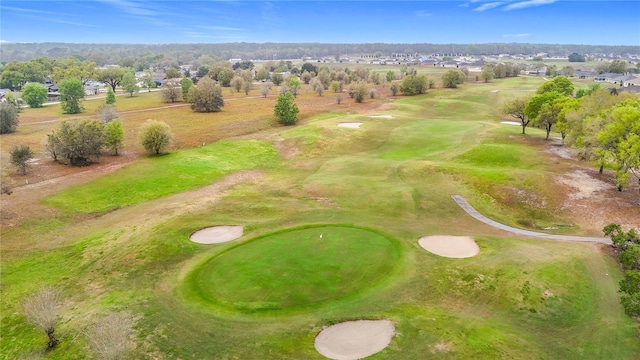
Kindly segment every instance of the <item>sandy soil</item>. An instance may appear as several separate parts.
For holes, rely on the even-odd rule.
[[[453,236],[435,235],[433,236],[427,236],[423,237],[418,240],[420,246],[426,250],[440,256],[454,258],[465,258],[472,257],[478,254],[480,250],[473,238],[466,236]]]
[[[213,244],[226,242],[234,240],[240,238],[243,234],[244,226],[214,226],[199,230],[195,232],[190,236],[190,240],[197,243],[204,244]]]
[[[350,122],[348,123],[340,123],[337,125],[338,127],[349,128],[360,128],[360,126],[364,123],[358,122]]]
[[[386,320],[359,320],[340,323],[326,328],[319,333],[315,340],[315,347],[318,352],[327,358],[339,360],[355,360],[367,357],[381,351],[388,346],[395,332],[395,327],[392,321]]]

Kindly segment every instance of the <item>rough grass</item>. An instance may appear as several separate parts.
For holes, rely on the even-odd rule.
[[[2,230],[0,354],[5,358],[21,358],[39,350],[45,337],[24,321],[20,304],[24,296],[47,284],[63,290],[62,320],[58,330],[62,345],[46,356],[52,359],[87,358],[86,340],[77,334],[99,313],[125,309],[137,315],[135,334],[137,347],[129,358],[322,359],[313,347],[313,339],[324,326],[346,320],[387,318],[395,322],[397,333],[389,347],[372,359],[500,359],[637,359],[640,349],[637,324],[622,313],[616,289],[620,276],[616,263],[596,245],[520,239],[489,228],[466,215],[450,198],[451,193],[463,194],[478,208],[495,219],[512,224],[523,218],[536,221],[562,220],[567,215],[553,207],[555,196],[545,185],[554,168],[527,139],[543,135],[535,131],[522,138],[518,127],[499,127],[495,107],[513,89],[531,90],[538,86],[539,79],[519,78],[483,84],[466,84],[456,91],[434,91],[420,97],[400,98],[385,110],[393,119],[372,119],[356,112],[305,117],[299,126],[256,133],[254,137],[282,142],[298,152],[290,158],[276,158],[272,145],[264,140],[234,140],[136,161],[132,166],[83,186],[71,188],[50,198],[67,211],[97,212],[102,215],[53,218],[42,224]],[[193,300],[201,295],[183,290],[183,281],[210,259],[211,273],[247,279],[274,265],[273,257],[281,257],[308,270],[296,277],[273,280],[276,288],[298,287],[302,292],[311,290],[317,266],[326,277],[342,274],[344,296],[299,310],[261,314],[228,310]],[[283,233],[281,238],[266,235],[303,224],[349,224],[387,234],[399,248],[362,249],[365,241],[386,244],[376,234],[358,233],[358,247],[348,250],[341,241],[331,244],[345,253],[334,258],[314,252],[312,229],[303,231],[299,245]],[[220,130],[219,137],[238,136],[242,115],[234,111],[257,111],[248,98],[229,106],[229,112],[193,118],[188,109],[172,108],[167,113],[184,147],[212,126]],[[227,189],[223,197],[199,207],[170,207],[166,201],[164,186],[174,193],[213,182],[224,172],[257,167],[269,169],[261,180]],[[473,235],[482,249],[478,257],[451,260],[433,255],[417,246],[418,237],[433,234]],[[193,230],[216,224],[245,224],[245,237],[235,242],[206,246],[187,240]],[[365,272],[375,287],[362,292],[354,279],[345,275],[350,265],[363,272],[368,261],[385,268],[394,264],[393,273],[381,280]],[[232,282],[206,277],[202,285],[212,282],[232,303],[242,301]],[[514,189],[537,195],[552,206],[539,208],[522,200]],[[253,260],[242,275],[231,270],[234,261],[243,261],[242,250]],[[363,129],[337,129],[336,123],[355,120],[364,122]],[[160,176],[181,166],[194,177]],[[299,303],[313,302],[312,295],[331,293],[326,283]],[[247,286],[243,289],[255,299],[269,293]],[[392,250],[397,252],[398,262],[384,255]],[[227,254],[234,260],[224,264],[216,262]],[[147,195],[134,197],[142,189]],[[299,100],[310,101],[307,93]]]

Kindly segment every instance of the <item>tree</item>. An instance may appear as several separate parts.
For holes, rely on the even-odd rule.
[[[19,121],[18,108],[17,106],[7,101],[8,102],[0,102],[0,134],[4,134],[8,133],[15,132],[18,126]]]
[[[103,129],[104,135],[104,144],[106,148],[111,149],[116,156],[119,155],[119,150],[123,149],[124,143],[124,131],[121,120],[114,120],[116,121],[111,121],[106,124]]]
[[[529,100],[529,97],[523,96],[524,97],[519,97],[508,100],[503,104],[502,109],[502,113],[513,117],[519,120],[521,124],[522,130],[522,134],[525,134],[525,130],[527,126],[530,122],[530,118],[525,114],[525,108]]]
[[[161,95],[162,101],[168,103],[172,103],[180,100],[181,96],[181,87],[176,79],[170,79],[172,80],[167,80],[163,83],[160,91]]]
[[[139,87],[136,80],[134,73],[130,72],[126,72],[126,73],[123,77],[120,84],[123,89],[124,92],[130,94],[130,97],[132,97],[134,93],[138,93],[139,91]]]
[[[111,87],[113,92],[115,92],[117,86],[119,86],[126,72],[127,71],[123,68],[115,66],[110,66],[97,73],[98,80]]]
[[[172,67],[167,70],[165,74],[165,79],[172,79],[181,78],[182,76],[179,70],[175,68]]]
[[[609,110],[607,115],[611,118],[611,122],[606,125],[597,135],[597,140],[599,144],[599,149],[604,157],[613,160],[616,168],[616,184],[619,191],[622,191],[623,187],[627,185],[629,177],[629,173],[633,174],[640,180],[640,100],[627,100],[615,106]]]
[[[198,82],[198,84],[190,88],[188,96],[189,101],[191,104],[191,109],[197,112],[219,112],[224,105],[224,101],[221,88],[211,79],[206,77]]]
[[[22,97],[24,100],[30,107],[35,108],[41,107],[47,100],[48,96],[48,92],[46,87],[39,83],[35,83],[31,82],[24,85],[21,91]]]
[[[586,60],[584,56],[574,52],[568,56],[568,61],[571,62],[585,62]]]
[[[572,82],[567,78],[563,76],[558,76],[553,79],[542,84],[537,90],[537,94],[541,94],[554,91],[567,96],[573,96],[574,86]]]
[[[151,88],[155,88],[156,84],[150,71],[146,70],[141,80],[141,82],[144,88],[146,88],[150,93]]]
[[[119,114],[118,113],[113,105],[108,105],[104,104],[99,107],[97,111],[97,115],[100,120],[103,124],[106,124],[110,122],[115,119],[119,118]]]
[[[221,86],[225,87],[229,87],[232,79],[235,75],[235,73],[232,69],[228,68],[224,68],[218,73],[217,78]]]
[[[624,277],[619,283],[619,290],[622,294],[620,298],[621,303],[627,315],[632,317],[636,317],[640,316],[640,236],[636,229],[631,229],[626,232],[624,232],[619,224],[612,223],[604,227],[603,231],[605,235],[610,237],[612,241],[614,249],[618,256],[618,260],[624,271]]]
[[[297,115],[299,111],[298,106],[294,102],[294,96],[289,92],[279,95],[276,103],[274,109],[274,114],[278,122],[279,123],[286,126],[293,125],[297,122]]]
[[[267,97],[269,92],[271,89],[271,84],[269,83],[263,83],[260,90],[261,95],[266,98]]]
[[[622,74],[626,72],[627,67],[627,63],[625,61],[621,60],[613,60],[609,65],[609,72],[614,73]]]
[[[545,127],[547,134],[546,139],[548,140],[551,128],[555,122],[560,111],[559,107],[554,101],[564,96],[556,91],[551,91],[535,95],[529,99],[524,110],[525,115],[536,125]]]
[[[150,119],[141,125],[139,133],[140,134],[139,138],[141,145],[149,152],[158,155],[162,151],[171,145],[172,136],[169,125],[163,122]]]
[[[52,288],[45,287],[25,299],[23,303],[23,308],[28,321],[44,331],[48,335],[48,340],[46,350],[52,349],[60,342],[54,335],[59,316],[58,311],[58,304],[60,301],[60,296],[58,291]]]
[[[456,87],[464,82],[465,75],[459,70],[450,70],[443,74],[442,76],[443,86],[447,88],[458,88]]]
[[[392,95],[392,96],[396,96],[399,91],[399,87],[397,83],[393,83],[389,88]]]
[[[10,152],[11,159],[11,163],[18,168],[18,172],[22,175],[26,175],[29,168],[30,167],[28,161],[34,157],[34,153],[33,153],[28,145],[15,145]]]
[[[317,74],[318,72],[318,70],[316,66],[311,63],[307,62],[305,62],[300,69],[303,74],[305,71],[313,74]]]
[[[181,80],[181,86],[182,98],[186,101],[188,101],[188,94],[190,89],[194,84],[193,80],[191,78],[185,77]]]
[[[233,93],[233,91],[234,91],[239,93],[242,89],[243,85],[245,81],[243,78],[237,75],[233,77],[230,83],[230,85]]]
[[[273,73],[273,75],[271,77],[271,81],[272,81],[274,85],[279,86],[284,80],[284,78],[282,74],[280,73]]]
[[[242,89],[246,96],[247,96],[253,87],[253,85],[252,81],[247,81],[245,80],[242,86]]]
[[[96,320],[94,326],[89,330],[85,332],[91,348],[97,358],[107,360],[114,360],[125,359],[129,349],[129,337],[132,332],[134,322],[132,318],[129,314],[121,313],[110,313]]]
[[[314,91],[319,95],[317,96],[322,96],[324,92],[325,89],[324,86],[320,80],[316,78],[313,78],[312,82],[311,80],[311,86]]]
[[[85,96],[85,92],[82,83],[79,79],[65,79],[60,83],[59,88],[60,93],[59,98],[64,114],[75,114],[79,113],[83,111],[83,107],[81,103]]]
[[[108,105],[114,104],[116,102],[116,98],[114,93],[111,89],[111,87],[108,87],[107,89],[107,93],[105,103]]]
[[[349,95],[354,99],[356,103],[360,103],[364,102],[364,100],[368,92],[368,88],[366,83],[362,82],[357,82],[359,83],[352,83],[349,90]]]
[[[297,76],[296,76],[291,75],[288,79],[288,88],[292,95],[296,98],[300,90],[301,85],[300,80]]]
[[[103,125],[97,120],[81,120],[83,121],[73,123],[68,121],[63,121],[57,130],[48,135],[46,147],[52,156],[54,160],[62,159],[62,161],[73,166],[84,166],[94,161],[98,161],[104,144]]]
[[[388,70],[386,74],[386,81],[389,82],[393,82],[391,81],[395,80],[395,72],[392,70]]]
[[[493,67],[488,65],[485,65],[482,70],[481,75],[484,82],[486,83],[493,79],[495,75]]]

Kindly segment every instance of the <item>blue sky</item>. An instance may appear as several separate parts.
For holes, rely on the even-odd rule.
[[[640,0],[604,1],[532,0],[402,1],[258,1],[213,0],[189,1],[79,0],[54,1],[2,0],[0,4],[0,42],[138,43],[292,42],[363,43],[379,42],[390,43],[465,43],[511,42],[608,45],[640,45]]]

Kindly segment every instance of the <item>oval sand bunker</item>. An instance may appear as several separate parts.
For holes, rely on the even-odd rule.
[[[349,123],[340,123],[337,125],[338,127],[349,128],[360,128],[360,126],[364,123],[358,122],[351,122]]]
[[[190,240],[197,243],[206,244],[222,243],[234,240],[242,236],[243,232],[243,226],[215,226],[202,229],[195,232],[190,236]]]
[[[454,258],[463,258],[472,257],[478,254],[480,250],[478,246],[472,238],[467,236],[447,236],[437,235],[435,236],[426,236],[419,239],[419,245],[426,250],[440,256]]]
[[[359,320],[345,322],[328,327],[319,333],[315,340],[315,348],[322,355],[328,358],[338,360],[354,360],[363,358],[374,354],[381,351],[389,345],[394,334],[395,330],[393,322],[386,320]]]

